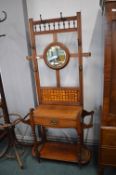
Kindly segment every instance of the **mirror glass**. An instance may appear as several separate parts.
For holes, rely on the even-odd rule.
[[[60,69],[64,67],[68,62],[69,56],[67,48],[66,48],[60,44],[51,44],[50,46],[46,48],[44,56],[46,64],[51,68],[54,69]]]

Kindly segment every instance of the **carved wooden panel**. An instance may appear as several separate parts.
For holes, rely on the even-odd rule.
[[[80,92],[78,88],[55,88],[51,87],[47,88],[43,87],[45,88],[41,88],[41,96],[42,104],[46,104],[44,103],[49,104],[77,104],[77,102],[80,103]]]

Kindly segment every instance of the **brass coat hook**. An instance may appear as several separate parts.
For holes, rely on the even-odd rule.
[[[40,13],[40,19],[42,22],[42,15]]]
[[[63,19],[62,12],[60,12],[60,18]]]

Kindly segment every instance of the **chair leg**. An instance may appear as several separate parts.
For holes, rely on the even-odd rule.
[[[21,169],[25,168],[24,167],[20,157],[18,152],[16,148],[16,145],[14,143],[13,147],[15,152],[16,158]]]

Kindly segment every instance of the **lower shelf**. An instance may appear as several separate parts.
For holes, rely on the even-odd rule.
[[[56,142],[48,142],[44,143],[45,144],[39,146],[38,149],[38,150],[40,154],[40,158],[55,160],[70,162],[78,163],[79,162],[78,151],[79,148],[77,144],[62,143]],[[90,150],[89,150],[85,147],[83,145],[81,153],[81,164],[85,164],[88,163],[91,158],[91,154]],[[32,152],[33,156],[35,156],[34,148],[33,147]]]

